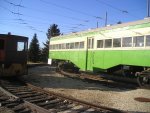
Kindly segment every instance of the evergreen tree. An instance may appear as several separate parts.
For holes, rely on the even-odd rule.
[[[49,50],[49,44],[50,38],[60,35],[60,31],[58,27],[58,25],[54,24],[52,24],[48,29],[47,33],[46,36],[47,34],[47,39],[46,43],[43,43],[44,47],[43,49],[42,47],[42,52],[41,55],[42,53],[41,57],[42,61],[47,63],[48,62]]]
[[[28,58],[29,56],[29,61],[33,62],[37,62],[40,61],[40,51],[39,42],[37,38],[37,34],[35,33],[32,40],[31,41],[29,48],[29,52],[28,56],[29,54]]]
[[[120,21],[118,21],[117,24],[122,24],[122,22]]]

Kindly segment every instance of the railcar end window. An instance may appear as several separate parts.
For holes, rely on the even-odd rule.
[[[113,40],[113,47],[121,47],[121,38],[116,38],[114,39]]]
[[[146,38],[146,46],[150,46],[150,35],[147,35]]]
[[[24,51],[25,49],[25,42],[17,42],[17,51]]]
[[[97,48],[103,48],[103,40],[97,40]]]
[[[105,42],[105,48],[111,48],[112,46],[112,39],[106,39]]]
[[[138,37],[133,37],[133,46],[136,47],[143,47],[144,45],[144,36],[136,36]]]
[[[2,39],[0,39],[0,49],[3,50],[4,48],[4,40]]]
[[[132,37],[125,37],[123,38],[122,39],[122,47],[132,47]]]

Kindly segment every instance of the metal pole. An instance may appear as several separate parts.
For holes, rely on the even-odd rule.
[[[97,29],[99,25],[98,24],[98,20],[97,23]]]
[[[105,26],[107,26],[107,11],[106,13],[105,22]]]
[[[147,0],[147,17],[149,17],[149,14],[150,2],[149,0]]]

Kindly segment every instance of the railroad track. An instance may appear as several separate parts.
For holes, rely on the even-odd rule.
[[[135,89],[139,88],[138,83],[137,85],[136,80],[132,81],[130,80],[132,79],[128,79],[128,83],[126,79],[126,81],[122,80],[126,78],[121,77],[121,80],[119,77],[111,76],[110,77],[107,73],[107,79],[105,76],[101,76],[92,74],[82,73],[78,74],[66,71],[61,70],[57,73],[63,74],[63,75],[74,79],[78,79],[88,82],[92,83],[96,83],[100,84],[104,86],[106,86],[110,88],[126,89]]]
[[[12,113],[16,112],[17,113],[35,113],[39,110],[37,110],[32,106],[33,105],[29,103],[24,101],[21,99],[14,96],[10,94],[2,88],[0,86],[0,107],[3,107],[3,110],[7,111],[5,112],[9,111],[9,113],[11,112]]]
[[[124,112],[116,109],[96,105],[79,100],[59,94],[53,92],[49,92],[42,89],[38,87],[34,86],[30,84],[24,83],[20,81],[17,79],[12,79],[10,80],[0,80],[0,85],[6,90],[12,94],[13,94],[14,97],[18,99],[15,100],[21,100],[21,101],[25,107],[25,109],[30,109],[25,113],[36,112],[34,111],[41,113],[58,113],[56,112],[63,113],[122,113]],[[18,112],[13,109],[13,108],[11,109],[15,111],[16,112]],[[1,103],[1,99],[0,101]],[[12,104],[11,102],[10,104]],[[18,102],[17,104],[19,104]],[[24,113],[23,111],[22,113]],[[24,104],[25,103],[27,104]],[[7,105],[6,106],[7,108]]]

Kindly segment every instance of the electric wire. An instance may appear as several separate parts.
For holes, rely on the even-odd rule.
[[[121,9],[110,4],[101,0],[96,0],[98,3],[103,4],[107,6],[120,12],[124,14],[126,14],[133,17],[137,19],[138,19],[140,18],[130,13],[129,11]]]

